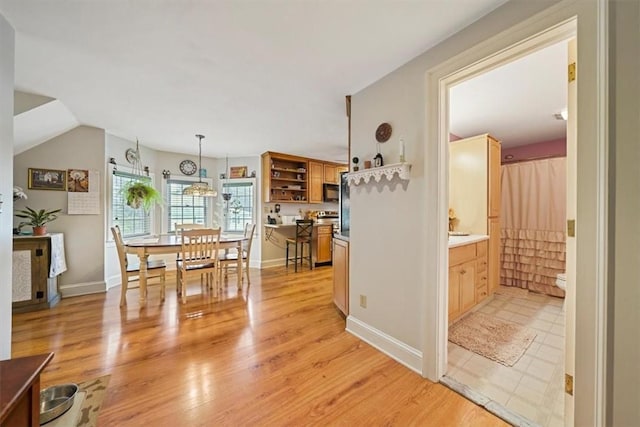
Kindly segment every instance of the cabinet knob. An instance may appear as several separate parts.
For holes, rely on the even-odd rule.
[[[466,274],[466,270],[462,270],[461,269],[460,274]]]

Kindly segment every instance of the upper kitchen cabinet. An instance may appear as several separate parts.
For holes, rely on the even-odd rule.
[[[323,203],[323,180],[324,176],[323,165],[321,162],[313,161],[309,161],[309,203]]]
[[[331,164],[325,163],[324,166],[324,183],[331,184],[340,184],[340,172],[348,172],[348,166],[344,165]]]
[[[267,152],[262,155],[264,202],[279,202],[306,203],[308,200],[307,190],[309,161],[305,158],[272,152]]]

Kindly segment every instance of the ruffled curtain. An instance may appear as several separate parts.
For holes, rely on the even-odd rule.
[[[566,158],[553,158],[505,165],[501,166],[501,268],[500,281],[502,285],[519,287],[559,297],[564,297],[564,291],[555,285],[557,274],[565,271],[566,179]]]

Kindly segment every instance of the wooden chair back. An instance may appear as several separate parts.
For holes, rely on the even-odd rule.
[[[181,232],[185,230],[204,229],[205,225],[204,224],[188,223],[175,223],[174,225],[174,229],[176,233],[176,234],[180,234]]]
[[[127,277],[126,272],[127,272],[128,262],[126,253],[124,247],[124,243],[120,229],[118,225],[116,225],[110,228],[116,245],[119,261],[120,263],[123,280]]]
[[[204,229],[191,229],[182,231],[181,257],[183,265],[183,269],[197,268],[208,263],[216,263],[218,258],[221,229]]]
[[[302,241],[304,242],[311,241],[313,234],[313,228],[314,220],[310,219],[305,219],[301,220],[296,220],[296,235],[295,237],[298,242]]]

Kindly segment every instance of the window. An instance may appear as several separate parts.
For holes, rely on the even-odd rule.
[[[224,221],[223,230],[229,232],[244,232],[245,224],[255,222],[254,204],[254,184],[253,180],[244,180],[241,182],[229,182],[223,183],[223,197]]]
[[[129,182],[143,180],[152,181],[150,177],[145,177],[115,170],[113,170],[112,177],[112,199],[111,203],[112,221],[112,225],[117,225],[120,227],[123,237],[130,237],[150,234],[151,226],[151,214],[143,209],[133,209],[127,205],[123,193],[123,189]]]
[[[193,181],[169,179],[167,182],[167,201],[168,209],[168,229],[170,232],[175,231],[175,223],[207,224],[207,203],[206,198],[202,197],[187,196],[183,196],[183,189],[193,183]]]

